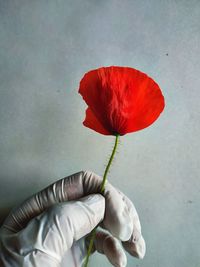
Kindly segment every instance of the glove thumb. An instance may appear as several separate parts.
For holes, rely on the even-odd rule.
[[[55,229],[54,235],[51,241],[58,236],[59,236],[62,241],[65,250],[71,248],[74,241],[76,241],[85,236],[89,233],[103,220],[105,211],[105,200],[103,196],[99,194],[92,194],[76,201],[72,201],[67,203],[63,203],[56,205],[45,215],[48,220],[48,224]]]
[[[76,201],[69,202],[65,203],[61,203],[54,206],[40,218],[41,227],[41,241],[45,236],[45,241],[42,242],[46,249],[52,251],[58,255],[61,255],[73,245],[73,242],[78,240],[90,232],[102,221],[104,217],[105,207],[105,200],[103,196],[99,194],[92,194]]]
[[[99,194],[92,194],[75,201],[65,202],[57,204],[53,206],[43,213],[30,221],[26,228],[17,233],[12,239],[17,237],[18,243],[22,243],[25,250],[22,254],[33,255],[35,251],[38,251],[47,257],[53,259],[57,262],[61,262],[63,256],[66,251],[72,247],[73,243],[89,233],[103,220],[105,209],[105,200],[103,196]]]

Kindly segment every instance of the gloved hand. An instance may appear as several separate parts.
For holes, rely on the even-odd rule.
[[[5,267],[20,267],[24,266],[29,267],[56,267],[60,266],[71,267],[80,267],[86,254],[85,236],[100,223],[101,227],[98,229],[95,242],[95,249],[99,252],[105,254],[113,266],[126,266],[127,259],[123,247],[132,255],[139,258],[143,258],[145,251],[145,243],[141,233],[141,228],[138,216],[133,204],[125,195],[108,183],[105,188],[103,195],[98,194],[102,180],[102,178],[93,173],[88,171],[84,172],[83,171],[60,180],[23,202],[22,205],[12,211],[5,221],[0,230],[0,266]]]

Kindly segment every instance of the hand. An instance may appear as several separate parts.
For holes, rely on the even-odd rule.
[[[113,266],[126,266],[126,256],[123,248],[132,255],[139,258],[143,258],[145,253],[145,243],[141,233],[141,227],[138,215],[131,201],[121,192],[108,183],[105,188],[103,195],[98,194],[102,180],[102,178],[91,172],[87,171],[77,173],[68,177],[61,179],[35,195],[24,201],[20,207],[14,209],[6,219],[0,230],[0,266],[5,267],[33,266],[56,267],[61,266],[70,267],[81,266],[86,253],[85,236],[100,223],[102,228],[98,228],[95,243],[95,249],[99,252],[105,254]]]

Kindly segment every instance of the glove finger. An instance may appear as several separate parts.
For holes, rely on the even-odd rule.
[[[136,241],[138,242],[135,242],[132,240],[124,242],[122,244],[126,251],[133,256],[140,259],[143,259],[145,255],[146,251],[146,246],[144,238],[141,235],[140,238]]]
[[[118,189],[119,194],[123,197],[123,199],[128,207],[129,208],[132,219],[133,227],[133,231],[131,236],[129,240],[125,242],[122,242],[122,244],[126,251],[133,256],[142,259],[144,256],[146,251],[146,247],[144,238],[142,236],[141,230],[141,226],[138,214],[135,208],[135,207],[129,198],[120,191]]]
[[[126,255],[121,245],[121,243],[118,239],[114,237],[109,233],[98,229],[96,232],[96,236],[94,244],[95,244],[95,248],[99,253],[104,254],[105,254],[108,259],[113,266],[118,267],[125,267],[127,263],[127,260]]]
[[[91,252],[92,255],[95,251],[105,255],[112,265],[118,267],[125,267],[127,262],[126,254],[125,253],[123,249],[120,241],[114,237],[108,232],[100,228],[99,227],[96,231],[95,241],[94,242],[94,246]],[[68,261],[70,252],[71,254],[72,259],[73,257],[74,266],[81,266],[83,265],[89,244],[90,240],[90,235],[88,235],[84,241],[84,238],[83,238],[74,243],[71,249],[66,252],[63,259],[61,266],[65,266]]]

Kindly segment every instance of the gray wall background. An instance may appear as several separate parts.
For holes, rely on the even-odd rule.
[[[153,266],[162,267],[197,267],[200,263],[199,242],[200,232],[200,184],[199,180],[200,138],[200,103],[200,82],[199,78],[200,60],[199,54],[200,36],[200,0],[147,0],[115,0],[74,0],[54,0],[50,1],[40,0],[0,0],[0,162],[0,212],[2,220],[11,207],[56,180],[80,170],[89,169],[102,175],[114,141],[112,137],[100,135],[82,126],[86,106],[77,92],[80,79],[86,71],[100,66],[119,65],[135,67],[149,74],[160,84],[166,99],[166,108],[159,120],[149,128],[134,134],[127,135],[122,138],[117,157],[110,173],[110,181],[128,195],[135,205],[139,213],[147,246],[146,257],[141,261],[128,257],[128,266],[147,267]],[[109,266],[103,256],[95,256],[92,260],[94,266]]]

